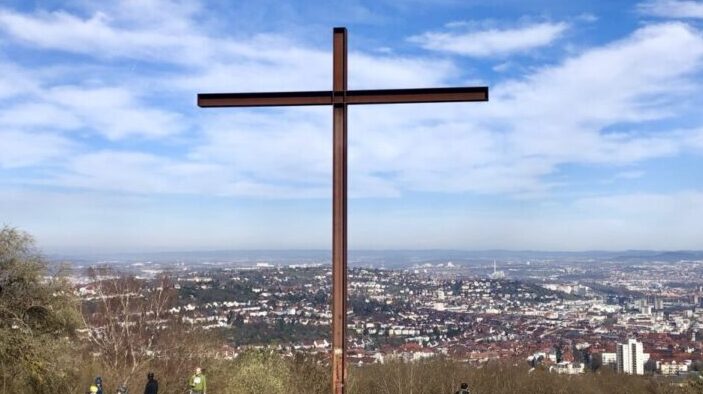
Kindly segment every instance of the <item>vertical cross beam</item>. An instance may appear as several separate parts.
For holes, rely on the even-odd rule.
[[[333,294],[332,305],[332,392],[336,394],[343,394],[345,390],[346,376],[346,351],[347,279],[347,105],[346,101],[347,89],[347,32],[345,28],[335,28],[333,34],[333,88],[332,92],[333,110],[333,203],[332,290]]]

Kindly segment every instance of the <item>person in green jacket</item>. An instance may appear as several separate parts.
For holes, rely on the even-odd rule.
[[[189,386],[191,390],[191,394],[206,394],[206,377],[203,375],[200,367],[195,368],[195,374],[191,376],[189,382]]]

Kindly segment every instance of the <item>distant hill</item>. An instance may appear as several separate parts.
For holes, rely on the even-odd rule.
[[[632,251],[613,257],[613,260],[622,261],[638,262],[643,261],[652,261],[673,262],[684,261],[703,260],[703,251]]]

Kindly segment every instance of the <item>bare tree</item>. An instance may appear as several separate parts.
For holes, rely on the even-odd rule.
[[[125,384],[147,363],[156,357],[164,355],[169,350],[164,346],[173,343],[168,337],[173,334],[173,326],[179,322],[167,313],[173,305],[176,298],[176,292],[172,282],[168,276],[162,275],[151,281],[140,279],[130,275],[122,275],[109,268],[90,268],[88,274],[92,282],[87,296],[82,304],[82,314],[87,332],[87,338],[93,348],[93,352],[103,364],[119,376]]]

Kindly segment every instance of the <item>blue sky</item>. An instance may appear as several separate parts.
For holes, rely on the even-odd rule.
[[[331,110],[323,107],[250,109],[197,109],[196,93],[330,89],[331,81],[331,28],[345,25],[349,31],[349,86],[354,89],[489,85],[490,103],[395,105],[355,107],[350,110],[350,248],[416,248],[580,250],[603,249],[703,249],[703,8],[703,2],[667,0],[579,2],[442,0],[438,1],[395,0],[325,2],[231,1],[6,1],[0,7],[0,222],[30,231],[47,252],[75,252],[330,247]]]

